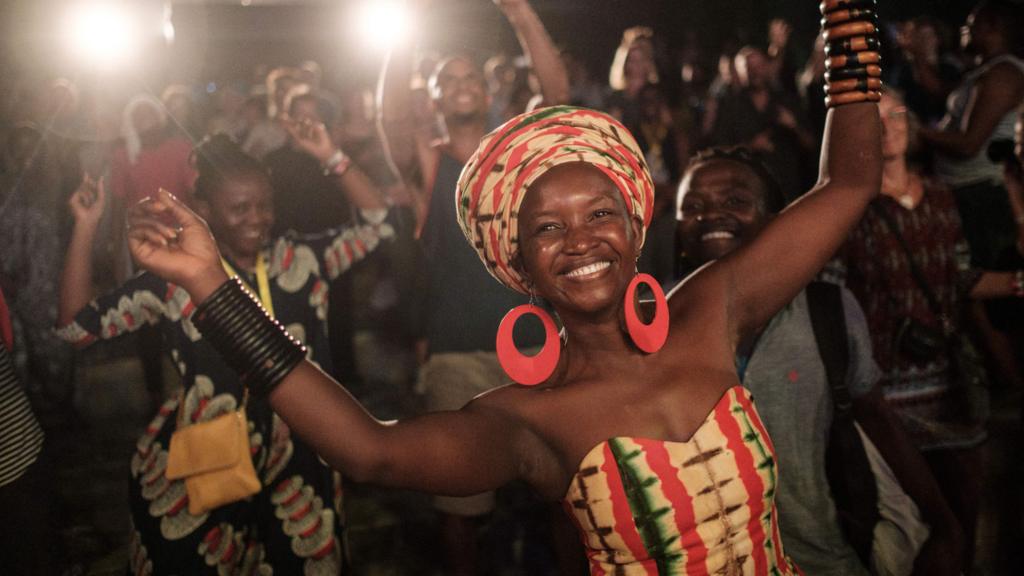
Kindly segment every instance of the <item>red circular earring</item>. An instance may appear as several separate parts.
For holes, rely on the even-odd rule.
[[[654,353],[661,349],[667,338],[669,326],[669,318],[667,302],[664,292],[654,278],[648,274],[638,273],[629,284],[625,296],[625,320],[628,333],[638,348],[647,353]],[[644,324],[639,317],[636,309],[635,296],[637,287],[641,282],[649,286],[654,295],[656,304],[654,318],[650,324]]]
[[[531,303],[518,306],[510,310],[503,318],[498,329],[496,341],[496,351],[499,362],[503,369],[515,382],[525,385],[535,385],[545,381],[554,371],[559,359],[561,343],[553,319],[545,310]],[[545,342],[540,352],[533,356],[527,356],[519,352],[513,338],[513,328],[519,318],[527,313],[536,315],[543,324],[545,335]]]

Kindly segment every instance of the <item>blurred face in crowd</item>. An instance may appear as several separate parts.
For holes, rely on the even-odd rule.
[[[960,31],[961,37],[961,46],[966,53],[979,56],[985,56],[989,51],[989,45],[1002,34],[999,23],[995,21],[993,14],[983,6],[979,6],[970,13]]]
[[[269,237],[274,218],[272,199],[272,189],[268,178],[264,174],[253,173],[233,176],[224,180],[216,190],[212,191],[208,200],[199,202],[200,214],[207,220],[218,244],[224,252],[236,260],[254,257]]]
[[[759,50],[751,48],[746,48],[738,53],[735,59],[736,72],[739,80],[742,85],[756,88],[764,87],[770,84],[772,71],[770,63],[766,55]]]
[[[290,104],[289,115],[292,119],[299,121],[308,121],[314,123],[318,123],[322,121],[319,112],[318,103],[315,97],[308,95],[302,95],[294,98]]]
[[[14,173],[20,173],[30,168],[39,149],[41,136],[37,130],[24,126],[13,129],[8,136],[5,158],[5,168]]]
[[[183,123],[190,119],[192,112],[192,102],[188,95],[184,93],[178,92],[168,96],[164,102],[169,116],[179,122]]]
[[[920,22],[912,25],[912,33],[914,40],[920,47],[923,52],[932,55],[938,55],[940,47],[940,38],[938,32],[934,26],[928,23]]]
[[[883,158],[887,160],[891,159],[902,158],[907,152],[909,140],[909,124],[906,106],[900,100],[889,93],[884,93],[879,103],[879,111],[882,122],[882,148]]]
[[[654,75],[655,65],[653,58],[653,46],[649,40],[643,39],[634,42],[628,51],[624,66],[624,76],[628,79],[636,79],[642,81],[646,81]]]
[[[765,200],[765,184],[753,169],[743,163],[729,159],[710,159],[691,166],[680,185],[677,201],[677,237],[683,252],[689,260],[698,265],[720,258],[749,242],[764,226],[770,219]]]
[[[486,88],[483,75],[476,65],[461,56],[445,61],[439,68],[432,79],[432,93],[436,106],[447,121],[454,121],[477,119],[487,112],[488,101]]]
[[[138,134],[142,135],[151,133],[160,130],[163,126],[159,112],[150,104],[144,103],[135,107],[131,114],[132,124]]]

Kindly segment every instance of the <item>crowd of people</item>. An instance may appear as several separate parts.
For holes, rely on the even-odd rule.
[[[132,574],[348,574],[359,569],[346,544],[345,485],[357,481],[433,494],[443,574],[499,573],[478,551],[481,522],[500,505],[495,492],[514,480],[531,487],[553,552],[551,574],[976,574],[980,509],[986,491],[1005,490],[1006,507],[993,532],[1001,552],[986,569],[1015,574],[1024,535],[1019,489],[988,474],[990,417],[1011,407],[1019,427],[1024,350],[1024,7],[1012,0],[979,0],[954,41],[946,23],[928,16],[886,23],[872,0],[824,0],[821,33],[801,47],[787,21],[772,20],[757,43],[725,39],[711,52],[692,38],[674,52],[652,27],[626,28],[604,82],[572,50],[571,39],[553,38],[528,0],[494,0],[518,40],[522,55],[439,54],[408,42],[390,50],[374,88],[331,83],[313,60],[263,71],[255,80],[169,86],[117,102],[61,78],[20,84],[3,104],[0,229],[0,505],[18,518],[0,528],[0,563],[17,574],[71,574],[66,552],[53,544],[57,521],[51,470],[61,462],[42,439],[49,428],[76,422],[76,348],[128,336],[154,416],[132,452],[126,567]],[[240,414],[243,462],[220,464],[237,446],[222,431]],[[216,477],[213,503],[202,499],[200,478],[226,466],[235,474]],[[224,497],[245,477],[256,481],[244,494]]]

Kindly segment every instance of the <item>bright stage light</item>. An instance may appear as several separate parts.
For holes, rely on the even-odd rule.
[[[110,68],[125,64],[138,48],[138,33],[135,23],[123,4],[119,5],[95,2],[77,4],[68,12],[64,29],[64,35],[69,48],[76,57],[103,68]]]
[[[379,49],[386,49],[404,40],[409,34],[412,20],[411,15],[404,2],[397,0],[365,0],[361,6],[359,16],[355,19],[360,37],[367,43]]]

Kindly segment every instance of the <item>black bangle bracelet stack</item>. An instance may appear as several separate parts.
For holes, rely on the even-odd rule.
[[[826,106],[833,107],[846,104],[869,101],[877,102],[880,98],[881,74],[878,32],[879,28],[875,0],[825,0],[819,5],[823,16],[821,23],[826,44],[825,50],[827,55],[825,76]]]
[[[198,307],[192,319],[193,324],[239,375],[241,381],[255,396],[264,397],[270,393],[291,370],[305,358],[306,349],[289,334],[282,325],[271,317],[259,302],[236,277],[224,283]]]

